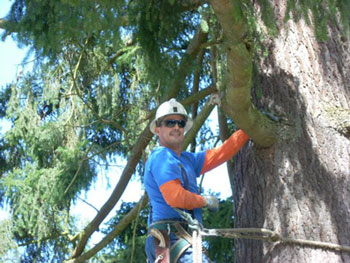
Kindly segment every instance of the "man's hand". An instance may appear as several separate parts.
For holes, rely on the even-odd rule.
[[[217,197],[215,196],[203,196],[204,200],[204,206],[208,207],[208,210],[212,212],[217,212],[219,209],[219,201]]]

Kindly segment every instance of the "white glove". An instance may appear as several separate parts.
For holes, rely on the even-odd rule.
[[[208,207],[208,210],[212,212],[217,212],[219,209],[219,199],[215,196],[203,196],[205,199],[207,203],[206,207]]]

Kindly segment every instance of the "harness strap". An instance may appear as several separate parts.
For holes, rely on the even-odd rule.
[[[151,228],[153,229],[150,229],[150,235],[154,236],[159,242],[158,246],[162,248],[165,248],[167,244],[166,243],[166,238],[164,234],[164,233],[161,232],[161,230],[155,228]]]
[[[179,166],[181,170],[181,175],[184,182],[184,188],[189,191],[192,192],[190,189],[190,184],[189,179],[187,175],[186,171],[184,167],[180,162],[179,165]],[[193,218],[195,217],[194,214],[194,210],[187,210],[187,211]]]
[[[154,236],[154,240],[156,251],[156,258],[155,262],[158,263],[170,263],[170,250],[169,252],[170,246],[170,239],[168,234],[166,230],[161,230],[153,228],[152,230],[151,228],[150,234]]]
[[[170,251],[170,255],[171,263],[176,263],[180,257],[185,251],[185,250],[191,246],[191,245],[186,239],[180,238],[176,241],[176,243],[171,247]]]
[[[149,230],[149,234],[153,236],[155,241],[156,251],[156,261],[154,262],[161,263],[176,263],[180,257],[184,252],[184,251],[192,245],[192,237],[184,228],[179,221],[177,222],[168,222],[164,221],[162,222],[156,222],[150,226]],[[178,240],[170,248],[170,242],[169,233],[172,232],[177,236]]]
[[[192,244],[192,236],[183,228],[179,222],[176,222],[174,225],[175,229],[176,227],[177,232],[175,233],[179,239],[180,238],[185,239],[188,243]]]
[[[179,222],[176,222],[174,225],[175,229],[176,227],[177,232],[175,232],[176,236],[178,237],[178,241],[172,246],[170,251],[171,259],[175,259],[173,260],[175,261],[172,260],[171,263],[176,263],[177,261],[180,257],[185,251],[188,248],[192,245],[192,238],[190,234],[183,228]]]

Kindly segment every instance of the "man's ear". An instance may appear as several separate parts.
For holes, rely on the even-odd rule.
[[[155,131],[156,135],[159,135],[159,127],[155,127]]]

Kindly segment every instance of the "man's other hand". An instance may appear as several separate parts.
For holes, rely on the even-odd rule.
[[[219,199],[215,196],[203,196],[204,198],[204,206],[206,206],[207,207],[209,211],[213,212],[217,212],[219,209]]]

